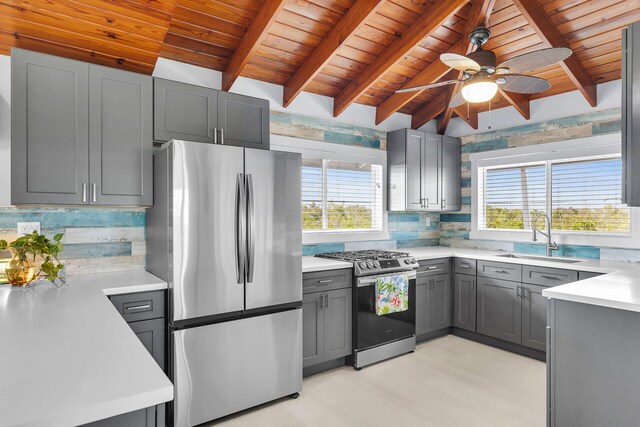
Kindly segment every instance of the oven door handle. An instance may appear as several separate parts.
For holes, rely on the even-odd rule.
[[[400,271],[392,273],[386,274],[376,275],[357,278],[356,285],[357,287],[361,287],[370,286],[376,284],[378,279],[388,277],[399,275],[407,274],[409,280],[415,279],[417,275],[415,270],[407,270],[405,271]]]

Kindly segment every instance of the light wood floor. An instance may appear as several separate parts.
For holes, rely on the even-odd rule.
[[[457,337],[449,336],[419,345],[415,352],[365,368],[358,373],[349,366],[313,376],[304,380],[301,396],[296,400],[287,398],[224,419],[211,425],[228,427],[245,426],[315,426],[328,427],[351,426],[383,427],[406,426],[454,427],[541,427],[545,426],[546,376],[544,363]]]

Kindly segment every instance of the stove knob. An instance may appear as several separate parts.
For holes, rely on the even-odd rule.
[[[404,259],[405,264],[411,264],[411,260],[407,258],[408,259]]]
[[[367,268],[367,264],[364,262],[360,262],[359,265],[361,269],[365,269]]]
[[[414,258],[411,258],[411,263],[415,263],[414,264],[418,261]]]
[[[368,263],[367,261],[367,265],[369,268],[373,268],[374,266],[373,262],[369,261]]]
[[[380,263],[378,261],[374,261],[374,265],[376,268],[380,268]]]

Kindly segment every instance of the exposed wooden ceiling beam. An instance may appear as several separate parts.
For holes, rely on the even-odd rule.
[[[525,95],[501,90],[499,85],[498,89],[500,94],[500,95],[512,105],[516,110],[521,115],[527,120],[531,119],[530,118],[530,97]]]
[[[376,61],[359,74],[357,78],[350,82],[334,100],[334,116],[338,116],[372,86],[377,80],[423,40],[443,25],[446,21],[466,4],[468,0],[449,0],[435,3],[434,7],[429,7],[406,31],[380,54]]]
[[[478,115],[478,111],[475,106],[473,108],[469,104],[453,108],[453,111],[463,120],[470,126],[474,129],[477,130],[479,126]]]
[[[252,56],[258,48],[271,27],[275,21],[278,14],[284,7],[286,0],[265,0],[257,14],[255,19],[247,31],[242,40],[229,61],[223,72],[222,81],[222,90],[229,91],[233,84],[240,75]]]
[[[538,0],[513,0],[513,2],[543,41],[543,42],[552,47],[570,47],[568,43],[544,10]],[[577,88],[592,107],[597,107],[597,94],[595,82],[586,69],[575,54],[573,54],[560,64]]]
[[[470,15],[465,26],[463,36],[466,36],[472,32],[477,26],[485,24],[489,18],[494,7],[496,0],[479,0],[474,2]],[[438,121],[438,134],[444,134],[451,118],[453,114],[453,109],[447,107],[442,117]],[[450,95],[453,96],[461,89],[461,84],[457,83]],[[465,54],[469,54],[473,49],[473,45],[467,43]],[[457,79],[461,79],[463,76],[463,72],[457,72]]]
[[[384,0],[358,0],[351,7],[342,17],[335,26],[325,37],[299,69],[294,74],[287,83],[284,88],[284,94],[283,104],[286,108],[306,87],[320,72],[324,67],[334,56],[342,45],[357,31],[361,28],[371,15],[373,15],[384,2]]]
[[[442,90],[440,94],[422,107],[415,113],[412,116],[412,121],[411,128],[416,129],[433,119],[446,110],[448,99],[447,91]]]

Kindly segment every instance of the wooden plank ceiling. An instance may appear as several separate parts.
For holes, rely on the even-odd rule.
[[[458,115],[477,127],[477,112],[489,108],[488,104],[449,110],[447,104],[453,92],[451,87],[400,95],[393,92],[401,87],[458,77],[437,59],[445,51],[468,52],[467,32],[479,22],[488,22],[493,36],[484,48],[494,50],[500,61],[547,46],[569,46],[575,54],[562,64],[531,73],[552,82],[551,90],[530,97],[510,94],[497,95],[491,102],[492,109],[513,105],[525,118],[529,116],[529,100],[579,89],[590,104],[595,104],[595,84],[621,78],[621,28],[640,19],[640,0],[224,0],[0,0],[0,54],[8,54],[14,46],[150,74],[159,56],[222,71],[224,88],[229,89],[239,75],[285,86],[285,105],[291,104],[302,90],[335,98],[336,116],[354,102],[377,107],[377,122],[381,122],[397,111],[413,116],[412,126],[417,127],[432,118],[438,118],[443,132],[450,117]]]

